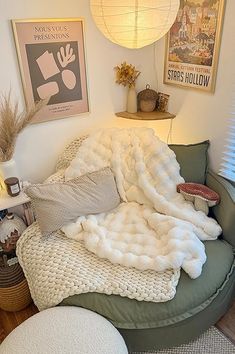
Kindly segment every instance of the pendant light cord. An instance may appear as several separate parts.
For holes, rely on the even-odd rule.
[[[134,47],[137,47],[138,39],[138,30],[137,32],[138,24],[138,17],[139,11],[138,13],[139,4],[139,0],[135,0],[135,30],[134,43]]]
[[[158,77],[157,62],[156,58],[157,56],[157,47],[156,42],[154,42],[153,47],[153,57],[154,55],[153,62],[155,76],[156,88],[157,92],[159,90],[158,83]]]
[[[173,138],[172,140],[173,126],[173,119],[170,119],[170,125],[167,137],[167,144],[171,143],[172,145]]]
[[[159,91],[159,86],[158,88],[159,83],[158,76],[157,59],[156,61],[157,55],[157,46],[156,41],[153,45],[153,57],[154,55],[153,62],[154,70],[156,86],[156,90]],[[173,139],[173,119],[170,119],[170,125],[167,136],[167,144],[171,143],[172,145]]]

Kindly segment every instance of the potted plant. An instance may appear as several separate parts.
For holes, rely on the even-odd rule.
[[[137,111],[137,96],[136,92],[135,85],[137,79],[140,74],[140,71],[136,70],[135,66],[131,64],[127,64],[126,62],[122,62],[120,66],[116,66],[114,69],[116,70],[116,83],[117,83],[126,87],[127,85],[128,89],[127,100],[127,104],[126,111],[129,113],[136,113]]]
[[[36,113],[45,105],[45,101],[40,101],[33,107],[29,110],[19,112],[18,103],[11,103],[11,94],[9,91],[8,95],[3,95],[0,99],[0,173],[3,180],[9,177],[17,177],[16,165],[13,157],[17,138],[20,132],[22,132],[25,127],[31,123]]]

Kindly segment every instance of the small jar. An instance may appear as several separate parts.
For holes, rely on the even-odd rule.
[[[7,193],[12,197],[18,196],[20,192],[20,188],[19,179],[16,177],[12,177],[5,179],[4,183],[5,183],[7,189]]]
[[[160,112],[167,112],[168,108],[169,99],[170,95],[163,93],[159,92],[158,95],[158,107],[157,107]]]

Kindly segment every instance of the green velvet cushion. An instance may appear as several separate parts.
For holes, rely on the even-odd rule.
[[[208,162],[207,153],[209,145],[209,140],[203,142],[195,144],[186,145],[182,145],[170,144],[169,147],[176,153],[176,158],[180,166],[180,172],[182,176],[186,182],[191,182],[204,184],[206,179],[207,167]]]
[[[133,300],[115,295],[107,295],[95,293],[90,293],[72,296],[64,300],[61,305],[71,305],[80,306],[96,312],[106,317],[118,328],[135,329],[155,328],[170,325],[186,319],[201,311],[211,303],[226,284],[228,280],[234,260],[233,252],[231,246],[223,240],[217,240],[215,241],[206,241],[205,244],[208,259],[203,268],[202,276],[194,280],[190,279],[187,274],[182,271],[176,294],[173,300],[163,303],[156,303]]]

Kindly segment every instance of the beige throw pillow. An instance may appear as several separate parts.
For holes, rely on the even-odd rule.
[[[89,173],[67,182],[48,184],[37,184],[29,186],[25,192],[31,199],[32,203],[42,234],[43,235],[47,235],[59,229],[66,224],[75,220],[80,216],[99,213],[106,212],[118,206],[120,202],[120,198],[117,189],[113,173],[109,167],[90,173]]]

